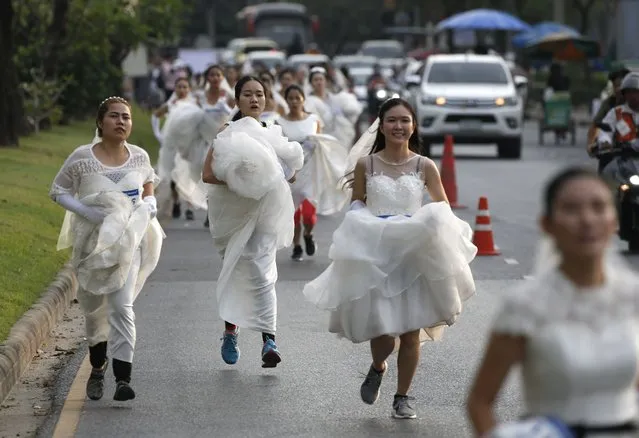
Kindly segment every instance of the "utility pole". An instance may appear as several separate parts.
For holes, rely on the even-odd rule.
[[[565,0],[554,0],[554,8],[553,17],[555,22],[560,23],[564,23],[565,21],[565,8],[566,10]]]

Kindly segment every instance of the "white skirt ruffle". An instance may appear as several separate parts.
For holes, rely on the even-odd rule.
[[[396,216],[385,218],[376,217],[366,208],[347,212],[343,222],[335,232],[329,253],[332,263],[320,276],[305,286],[304,293],[307,299],[321,309],[331,311],[329,331],[357,343],[366,341],[384,335],[396,336],[422,328],[421,340],[436,340],[441,338],[443,327],[453,325],[462,310],[462,303],[475,293],[475,284],[469,265],[478,250],[471,242],[472,231],[469,225],[455,216],[447,203],[429,203],[419,209],[412,217]]]

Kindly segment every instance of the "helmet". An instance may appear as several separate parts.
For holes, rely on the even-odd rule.
[[[635,90],[639,90],[639,73],[632,72],[626,75],[623,80],[620,87],[620,91]]]
[[[630,73],[630,70],[624,67],[619,67],[621,68],[614,69],[610,71],[608,77],[609,81],[614,81],[618,79],[623,79],[626,75]]]

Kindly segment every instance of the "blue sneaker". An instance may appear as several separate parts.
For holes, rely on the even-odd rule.
[[[281,362],[281,356],[279,351],[275,343],[272,339],[268,339],[264,344],[262,351],[262,362],[263,360],[262,368],[276,368],[277,364]]]
[[[240,355],[240,350],[237,345],[237,339],[239,330],[234,331],[225,331],[222,339],[223,341],[221,348],[221,352],[222,358],[224,362],[231,365],[236,364],[239,359]]]

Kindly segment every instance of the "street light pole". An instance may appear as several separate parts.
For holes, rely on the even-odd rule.
[[[558,23],[564,23],[565,21],[565,0],[554,0],[554,14],[553,12],[554,21]]]

